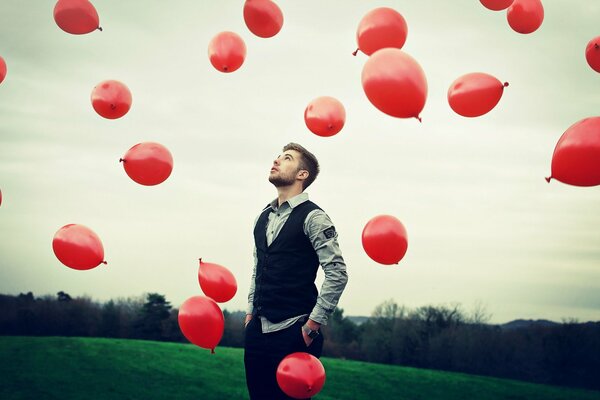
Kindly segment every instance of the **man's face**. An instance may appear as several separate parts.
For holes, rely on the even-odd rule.
[[[286,150],[274,160],[269,176],[269,180],[274,186],[279,187],[292,185],[295,181],[298,174],[301,154],[294,150]]]

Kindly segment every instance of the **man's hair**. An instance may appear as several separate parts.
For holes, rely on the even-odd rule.
[[[308,178],[303,181],[303,190],[310,186],[314,181],[319,173],[320,169],[318,161],[316,157],[309,151],[299,144],[292,142],[283,147],[283,151],[294,150],[300,153],[301,155],[299,162],[299,169],[308,171],[309,175]]]

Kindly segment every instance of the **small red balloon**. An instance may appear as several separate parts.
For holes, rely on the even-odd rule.
[[[389,115],[400,118],[416,118],[420,120],[419,115],[425,105],[427,94],[427,80],[421,67],[411,56],[398,49],[386,48],[375,52],[366,62],[362,71],[362,85],[365,93],[373,105],[381,111]]]
[[[90,1],[86,0],[59,0],[56,4],[54,10],[54,19],[57,25],[64,31],[68,33],[77,35],[89,33],[97,29],[102,30],[99,26],[99,17],[96,10]]]
[[[214,300],[204,296],[193,296],[185,301],[181,306],[178,312],[178,323],[181,331],[190,342],[200,347],[210,349],[214,354],[214,349],[218,344],[223,336],[224,326],[224,317],[220,308]]]
[[[277,369],[276,374],[277,383],[283,392],[289,396],[296,399],[304,399],[312,397],[319,393],[325,384],[326,376],[325,370],[320,360],[308,353],[304,352],[295,352],[285,357],[280,363]]]
[[[306,125],[310,131],[319,136],[326,137],[332,136],[338,133],[344,127],[346,116],[345,110],[343,104],[333,97],[324,96],[312,100],[306,108],[304,114],[304,118]]]
[[[0,189],[0,206],[2,203],[2,192]]]
[[[200,286],[205,295],[217,302],[222,303],[231,300],[237,292],[237,283],[235,277],[227,268],[217,264],[204,262],[200,258],[198,273],[198,278]]]
[[[514,0],[514,1],[507,11],[507,19],[510,26],[516,32],[523,34],[528,34],[537,30],[542,24],[544,17],[544,9],[540,0]]]
[[[356,35],[358,46],[361,51],[369,56],[378,50],[389,47],[394,48],[401,49],[405,43],[407,37],[408,29],[407,24],[403,16],[395,10],[387,7],[381,7],[370,11],[362,18],[357,29]]]
[[[586,187],[600,185],[600,117],[591,117],[582,120],[574,124],[565,131],[559,140],[555,148],[552,158],[551,169],[552,173],[551,177],[545,179],[549,182],[553,178],[559,181],[570,185]]]
[[[104,250],[100,239],[93,231],[85,226],[77,224],[68,224],[59,229],[55,234],[53,239],[52,246],[54,252],[59,261],[70,268],[78,270],[88,270],[97,267],[99,264],[104,263]]]
[[[244,5],[243,12],[244,20],[249,30],[258,37],[265,38],[273,37],[281,30],[283,23],[283,15],[279,7],[272,0],[246,0]]]
[[[585,52],[586,59],[589,66],[595,71],[600,73],[600,36],[597,36],[588,42]],[[1,72],[0,70],[0,83],[1,81]]]
[[[4,59],[0,56],[0,83],[2,83],[7,73],[7,67]]]
[[[240,68],[244,61],[246,56],[246,47],[242,38],[234,32],[225,31],[218,34],[210,41],[208,49],[208,54],[211,64],[218,70],[225,73],[233,72]]]
[[[393,216],[387,215],[380,215],[371,219],[365,226],[362,233],[362,244],[365,251],[370,258],[379,263],[386,265],[397,264],[404,256],[407,250],[408,245],[408,241],[406,229],[400,221]]]
[[[159,143],[151,142],[144,142],[136,145],[129,149],[121,160],[126,173],[134,181],[142,185],[151,186],[159,184],[166,180],[171,174],[173,167],[173,159],[171,154],[167,148]]]
[[[447,95],[449,104],[454,111],[461,116],[470,117],[475,117],[483,115],[492,110],[498,103],[503,93],[504,87],[508,86],[508,82],[503,84],[497,79],[491,75],[483,73],[472,73],[461,76],[451,84]]]
[[[130,109],[132,102],[132,97],[131,93],[125,84],[115,80],[108,80],[101,82],[93,88],[91,95],[91,100],[94,110],[101,116],[108,119],[117,119],[125,115]]]
[[[503,10],[507,8],[512,4],[514,0],[480,0],[481,4],[485,7],[489,9],[494,11],[498,11]]]

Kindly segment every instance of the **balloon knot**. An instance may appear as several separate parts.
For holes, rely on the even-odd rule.
[[[100,262],[105,265],[107,265],[107,262],[105,261]]]
[[[121,158],[120,157],[119,162],[125,162],[125,159]]]
[[[211,354],[215,354],[214,348],[211,349]]]
[[[422,118],[419,116],[414,117],[421,123],[422,123]]]
[[[202,260],[201,256],[199,259],[199,262],[203,261]]]
[[[600,44],[599,46],[598,43],[594,43],[595,49],[596,49],[600,48]]]
[[[552,176],[548,177],[545,177],[545,179],[549,184],[550,182],[550,181],[552,178]]]
[[[228,71],[228,67],[223,67],[223,71],[226,72]]]
[[[359,48],[358,48],[351,54],[354,56],[356,56],[359,50]]]
[[[103,30],[103,28],[99,26],[98,27],[97,29],[102,32]]]
[[[506,87],[510,86],[509,85],[509,83],[508,82],[504,82],[503,86]]]
[[[116,105],[112,104],[110,105],[111,109],[111,110],[115,110],[117,108]]]

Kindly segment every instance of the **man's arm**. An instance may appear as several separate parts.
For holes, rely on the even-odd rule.
[[[253,308],[253,304],[255,288],[255,282],[257,262],[257,256],[256,247],[254,246],[253,254],[254,262],[249,291],[248,296],[248,303],[246,312],[245,323],[245,327],[252,318]]]
[[[305,221],[304,227],[304,231],[311,242],[318,256],[320,264],[325,274],[325,278],[318,296],[317,302],[310,315],[307,324],[312,330],[317,330],[321,324],[325,325],[329,317],[333,312],[347,283],[348,278],[345,265],[338,242],[338,235],[332,222],[324,211],[318,209],[310,212]]]

